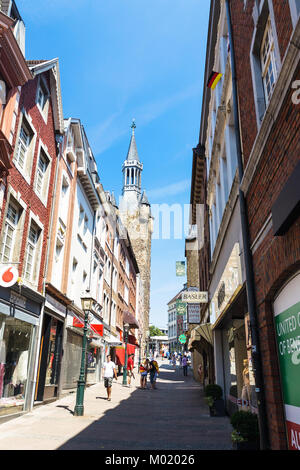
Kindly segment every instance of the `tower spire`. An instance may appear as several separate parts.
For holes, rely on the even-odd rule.
[[[143,166],[139,159],[135,138],[135,131],[136,127],[135,120],[133,118],[131,126],[132,133],[128,151],[127,156],[122,168],[123,174],[123,195],[127,191],[134,191],[139,196],[141,192],[141,173],[143,169]]]

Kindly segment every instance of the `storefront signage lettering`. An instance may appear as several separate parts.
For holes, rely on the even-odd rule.
[[[279,363],[281,375],[282,391],[284,400],[286,420],[286,425],[288,436],[289,450],[300,450],[300,307],[299,290],[300,274],[297,274],[282,291],[274,303],[275,324],[275,328],[278,350]]]
[[[63,315],[64,317],[66,314],[66,307],[59,302],[54,298],[48,294],[46,294],[46,307],[53,310],[54,311]]]
[[[11,291],[10,298],[10,302],[16,305],[20,306],[24,308],[26,308],[26,298],[20,295],[15,292]]]
[[[183,302],[192,303],[207,303],[208,301],[208,292],[203,292],[197,291],[199,292],[188,291],[184,291],[182,294],[182,300]]]

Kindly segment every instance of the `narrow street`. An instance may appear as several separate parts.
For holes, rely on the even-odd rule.
[[[231,427],[228,417],[213,418],[209,416],[208,407],[204,402],[202,390],[189,371],[189,376],[184,378],[181,369],[177,366],[176,372],[165,360],[160,366],[160,376],[156,390],[139,390],[139,375],[137,375],[131,388],[122,386],[122,377],[113,383],[112,402],[105,400],[106,393],[102,382],[87,389],[85,393],[85,412],[83,417],[74,417],[73,413],[76,397],[75,392],[59,400],[37,408],[22,417],[12,420],[1,425],[0,450],[146,450],[228,450],[232,448],[230,435]]]

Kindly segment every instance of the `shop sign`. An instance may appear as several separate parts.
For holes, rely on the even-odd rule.
[[[282,391],[284,400],[286,420],[286,425],[288,433],[289,450],[300,450],[300,306],[299,295],[300,273],[285,287],[274,303],[275,325],[277,343],[282,385]]]
[[[185,261],[177,261],[176,264],[176,276],[181,276],[179,277],[185,276],[186,272],[185,263]]]
[[[211,305],[211,322],[214,324],[217,320],[226,307],[230,302],[233,296],[237,290],[242,284],[241,273],[241,268],[239,244],[237,242],[234,246],[227,263],[223,272],[219,283],[216,290],[213,295]]]
[[[17,268],[11,265],[1,265],[0,270],[0,286],[5,287],[9,287],[13,286],[17,282],[19,278],[19,274]]]
[[[250,404],[248,400],[242,399],[237,399],[237,405],[241,406],[242,407],[248,407]]]
[[[186,337],[183,333],[182,335],[180,335],[178,339],[181,344],[185,344],[186,342]]]
[[[193,291],[184,291],[182,294],[182,300],[183,302],[192,303],[207,303],[208,301],[208,292],[204,292],[198,291],[197,292]]]
[[[186,310],[187,304],[184,302],[178,301],[177,299],[176,304],[176,309],[177,315],[184,315],[186,314]]]
[[[46,299],[45,306],[57,313],[63,315],[61,316],[66,316],[66,307],[54,298],[48,294],[46,294]]]
[[[192,324],[199,324],[200,322],[200,304],[190,304],[187,306],[188,312],[188,322]]]

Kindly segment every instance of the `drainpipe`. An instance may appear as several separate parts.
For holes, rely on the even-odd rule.
[[[269,448],[269,441],[266,409],[264,384],[263,379],[262,360],[260,348],[258,324],[257,321],[257,310],[255,294],[255,288],[252,255],[250,244],[249,227],[247,214],[246,201],[243,191],[239,188],[239,200],[241,223],[244,251],[244,258],[246,274],[246,285],[252,344],[252,356],[258,412],[258,418],[260,434],[260,448],[264,450]],[[239,181],[240,185],[243,177],[243,165],[241,141],[239,115],[235,58],[230,5],[230,0],[225,0],[226,8],[230,49],[231,59],[232,83],[234,119],[238,167]]]

